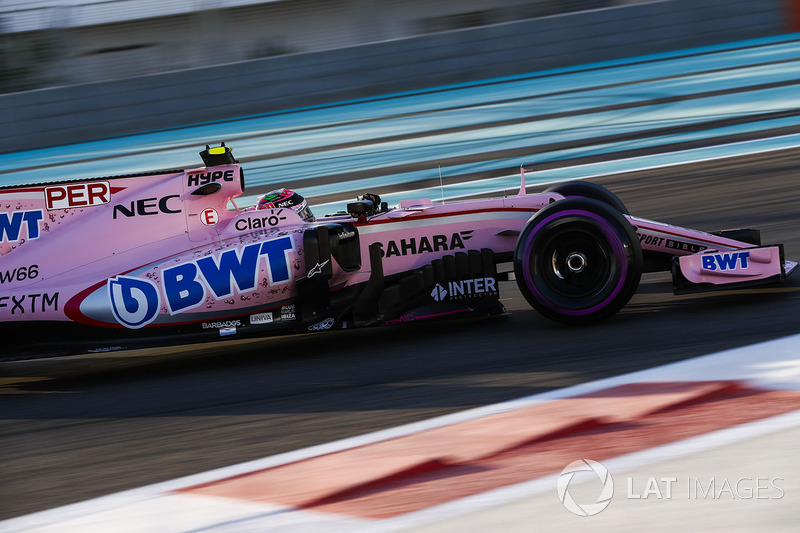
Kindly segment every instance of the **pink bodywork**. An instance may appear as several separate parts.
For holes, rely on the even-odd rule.
[[[160,308],[157,315],[142,325],[149,327],[216,320],[252,314],[290,304],[296,296],[295,282],[308,276],[314,265],[305,265],[302,233],[311,226],[334,222],[355,224],[360,240],[362,269],[348,273],[335,263],[329,286],[336,289],[365,282],[369,277],[369,245],[379,241],[384,251],[383,266],[385,275],[414,270],[448,253],[489,248],[498,253],[515,251],[518,235],[533,214],[562,195],[547,193],[434,204],[430,199],[406,201],[385,213],[366,219],[355,219],[347,215],[318,218],[314,224],[307,224],[289,209],[237,209],[232,200],[243,193],[238,164],[165,173],[87,180],[0,190],[0,321],[56,320],[111,327],[133,327],[119,322],[111,308],[111,281],[120,277],[142,279],[158,291]],[[685,265],[694,267],[704,250],[736,251],[751,245],[704,233],[629,216],[644,249],[692,257]],[[198,265],[213,266],[234,256],[238,259],[259,252],[254,280],[245,272],[215,286],[198,272],[193,287],[203,288],[203,302],[188,308],[173,309],[163,284],[165,270],[174,281],[183,279],[175,268],[191,264],[187,271],[200,272]],[[766,264],[753,251],[749,267],[731,270],[724,275],[727,282],[771,275],[780,260],[767,248]],[[268,257],[258,243],[279,242],[283,247]],[[196,194],[199,186],[218,182],[220,189],[208,194]],[[710,274],[701,272],[696,282],[709,282]],[[748,269],[755,265],[770,267],[757,274]],[[185,295],[178,290],[172,295],[173,303]],[[282,267],[288,269],[288,278],[282,277]],[[202,258],[213,257],[213,264]]]

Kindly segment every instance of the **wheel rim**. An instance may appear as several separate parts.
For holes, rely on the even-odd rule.
[[[598,311],[614,299],[621,289],[627,276],[627,251],[608,222],[591,212],[575,210],[550,216],[544,220],[528,235],[521,258],[523,275],[532,295],[544,306],[567,315],[585,315]]]
[[[611,289],[617,270],[612,251],[601,234],[588,225],[586,228],[555,229],[547,233],[541,253],[537,254],[531,263],[533,281],[548,299],[594,299]]]

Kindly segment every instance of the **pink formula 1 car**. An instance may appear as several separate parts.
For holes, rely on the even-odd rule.
[[[540,194],[525,195],[524,178],[518,196],[442,203],[425,199],[404,201],[391,209],[372,193],[349,204],[345,212],[314,219],[301,196],[286,190],[265,197],[254,208],[236,209],[233,199],[243,193],[243,172],[225,145],[201,151],[204,167],[0,189],[0,312],[4,357],[101,351],[237,336],[258,336],[397,323],[471,312],[500,313],[499,281],[515,279],[527,302],[548,318],[570,324],[586,324],[610,317],[630,300],[644,271],[671,270],[677,291],[705,290],[781,282],[798,264],[784,259],[782,245],[762,246],[756,230],[735,230],[709,234],[630,216],[624,204],[606,189],[592,183],[573,182],[557,185]],[[513,270],[497,271],[500,264],[513,264]]]

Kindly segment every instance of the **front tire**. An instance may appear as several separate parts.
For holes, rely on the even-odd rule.
[[[612,316],[628,302],[638,286],[643,268],[642,250],[634,229],[624,216],[602,201],[585,198],[568,198],[547,206],[529,220],[519,237],[515,251],[514,264],[517,283],[522,293],[531,306],[546,317],[558,322],[577,325],[597,322]]]
[[[598,184],[592,182],[576,180],[556,184],[548,188],[543,192],[554,192],[562,195],[567,198],[576,197],[582,197],[597,200],[607,204],[622,214],[630,214],[624,203],[613,193],[606,188]]]

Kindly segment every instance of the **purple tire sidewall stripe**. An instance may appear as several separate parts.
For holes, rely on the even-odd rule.
[[[627,278],[628,263],[627,256],[616,232],[606,219],[592,212],[580,210],[567,210],[549,216],[536,224],[533,230],[529,233],[524,245],[522,263],[524,280],[526,285],[540,303],[553,310],[563,314],[576,316],[590,314],[603,308],[618,295]],[[599,223],[599,228],[610,244],[621,269],[619,281],[610,295],[600,303],[590,308],[577,310],[558,307],[552,304],[536,287],[531,277],[530,258],[530,251],[540,227],[544,226],[552,220],[567,216],[578,216],[592,219]]]

